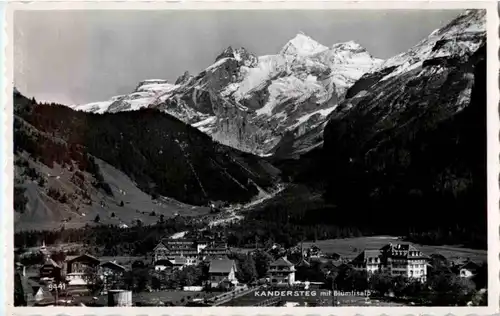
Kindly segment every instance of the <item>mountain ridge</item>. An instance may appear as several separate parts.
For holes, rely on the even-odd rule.
[[[79,112],[62,105],[40,105],[16,92],[14,98],[15,120],[14,136],[15,156],[18,161],[17,187],[25,189],[28,195],[28,210],[17,215],[26,223],[47,215],[47,221],[61,225],[63,220],[72,219],[64,225],[76,225],[91,224],[96,215],[115,223],[118,218],[127,218],[126,225],[132,225],[130,219],[137,209],[130,209],[134,205],[143,212],[148,205],[155,213],[171,216],[175,213],[192,214],[208,212],[207,205],[214,201],[233,203],[246,202],[273,188],[279,181],[279,171],[262,159],[213,142],[207,135],[169,115],[153,109],[147,109],[137,112],[126,112],[99,114]],[[128,198],[122,191],[126,191],[139,199]],[[23,189],[19,189],[18,199],[22,197]]]
[[[345,95],[346,89],[367,71],[383,61],[374,58],[361,46],[352,41],[334,44],[330,48],[319,43],[306,35],[299,33],[285,44],[278,54],[274,55],[255,56],[244,48],[234,48],[230,46],[224,50],[215,58],[215,62],[195,76],[186,73],[178,78],[174,84],[159,80],[149,80],[149,85],[144,86],[144,81],[140,83],[134,92],[128,95],[115,97],[108,101],[72,106],[73,109],[98,113],[126,111],[149,107],[159,109],[172,115],[210,135],[216,140],[241,150],[263,156],[270,155],[285,133],[291,132],[297,136],[306,132],[325,119],[327,114]],[[244,123],[237,119],[238,115],[247,117]]]

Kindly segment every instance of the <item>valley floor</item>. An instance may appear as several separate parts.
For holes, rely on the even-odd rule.
[[[307,241],[303,243],[303,248],[308,248],[313,245],[317,246],[325,253],[338,253],[342,258],[352,259],[358,255],[362,250],[379,249],[389,243],[398,243],[402,242],[399,237],[389,236],[370,236],[368,237],[342,238],[338,239],[319,240],[315,242]],[[421,245],[414,243],[403,241],[403,243],[413,244],[426,255],[437,254],[443,255],[445,257],[449,260],[469,259],[476,262],[483,262],[487,261],[487,250],[464,248],[457,245],[441,245],[437,246],[431,245]]]

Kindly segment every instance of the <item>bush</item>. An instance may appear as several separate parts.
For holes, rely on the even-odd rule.
[[[60,192],[56,189],[52,187],[50,187],[47,193],[48,196],[55,200],[59,200],[59,199],[61,196]]]

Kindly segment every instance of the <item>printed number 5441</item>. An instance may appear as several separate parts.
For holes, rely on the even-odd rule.
[[[58,284],[49,284],[49,290],[56,290],[56,289],[60,290],[64,290],[66,285],[64,283],[60,283]]]

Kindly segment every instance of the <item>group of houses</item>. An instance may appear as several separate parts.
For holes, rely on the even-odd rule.
[[[270,263],[268,274],[270,283],[273,284],[293,285],[308,280],[296,280],[296,274],[297,270],[304,266],[309,267],[311,261],[323,259],[335,261],[335,269],[339,269],[343,266],[348,266],[357,270],[366,271],[368,278],[376,272],[386,273],[394,277],[401,276],[411,279],[425,282],[427,278],[429,270],[428,268],[432,268],[430,257],[428,256],[411,244],[390,243],[378,249],[374,250],[364,250],[352,260],[343,260],[337,253],[333,257],[322,253],[318,247],[314,246],[304,251],[302,256],[298,262],[293,263],[288,259],[286,255],[281,256],[276,260]],[[224,281],[228,281],[233,283],[237,282],[235,275],[237,267],[234,261],[227,259],[210,260],[210,278],[211,286],[214,287]],[[477,274],[479,267],[478,263],[468,260],[458,263],[452,263],[452,270],[459,276],[465,278],[470,278]]]
[[[219,258],[217,259],[211,259],[209,263],[209,272],[208,283],[211,288],[231,288],[237,285],[238,281],[236,277],[237,265],[235,261],[227,258]],[[285,256],[270,263],[269,270],[268,269],[270,284],[280,284],[291,285],[295,284],[295,276],[296,268]]]
[[[109,288],[107,282],[111,277],[121,277],[125,273],[127,269],[114,261],[102,261],[90,254],[84,254],[76,256],[66,256],[64,260],[58,261],[54,260],[46,250],[42,246],[42,252],[44,255],[44,261],[39,270],[38,276],[28,276],[26,272],[26,267],[18,262],[15,265],[16,268],[15,275],[19,280],[24,299],[27,304],[34,305],[52,304],[54,301],[54,292],[61,292],[58,294],[73,295],[77,295],[87,293],[89,284],[96,282],[97,278],[101,280],[105,291]]]
[[[306,280],[296,280],[296,271],[303,267],[309,267],[312,260],[331,260],[337,269],[344,265],[359,270],[367,271],[368,277],[374,273],[381,272],[387,273],[392,276],[403,276],[425,282],[430,264],[430,258],[414,246],[409,244],[394,244],[390,243],[377,250],[364,250],[352,260],[343,260],[338,254],[330,255],[323,254],[319,248],[314,245],[304,251],[300,246],[300,260],[289,260],[286,252],[280,251],[279,245],[274,245],[269,250],[276,259],[269,264],[266,282],[275,285],[294,285]],[[128,269],[114,261],[103,261],[89,254],[74,256],[67,256],[61,261],[54,260],[50,254],[42,247],[42,252],[45,257],[37,278],[27,278],[24,265],[16,262],[16,276],[22,286],[25,300],[31,302],[36,302],[40,305],[45,301],[53,300],[53,292],[59,290],[62,283],[66,293],[82,293],[88,291],[89,282],[95,282],[96,278],[100,279],[103,283],[105,292],[109,287],[107,281],[124,275]],[[182,269],[187,266],[197,265],[203,262],[208,264],[208,274],[205,286],[213,288],[233,288],[239,284],[236,276],[238,269],[236,262],[228,257],[230,253],[226,243],[212,240],[180,239],[162,239],[154,249],[153,258],[154,271],[160,271]],[[480,267],[472,261],[453,266],[459,276],[466,278],[473,277]]]
[[[154,262],[155,270],[159,271],[163,271],[167,269],[181,269],[186,266],[196,265],[204,261],[209,264],[207,284],[212,288],[221,287],[229,288],[239,284],[236,277],[237,265],[235,261],[228,258],[229,250],[226,243],[204,240],[182,239],[163,239],[154,249]],[[271,263],[269,271],[271,281],[275,283],[282,283],[293,284],[295,281],[295,266],[284,257]]]

